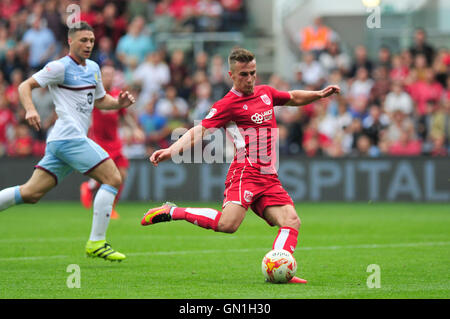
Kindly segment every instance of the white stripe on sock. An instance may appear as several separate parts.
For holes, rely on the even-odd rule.
[[[284,249],[287,239],[291,230],[285,228],[283,230],[282,228],[275,242],[274,246],[274,250],[277,249]]]
[[[185,211],[191,214],[199,216],[203,216],[213,220],[217,217],[218,212],[216,210],[208,208],[186,208]]]

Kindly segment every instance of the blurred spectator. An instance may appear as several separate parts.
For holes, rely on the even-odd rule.
[[[23,70],[27,68],[21,64],[18,57],[16,56],[16,52],[14,48],[11,48],[6,51],[5,58],[0,64],[0,68],[2,73],[4,77],[7,82],[11,82],[13,70]]]
[[[360,135],[357,140],[356,143],[356,151],[352,154],[356,156],[369,157],[375,157],[379,155],[379,151],[377,147],[373,144],[372,140],[366,135]]]
[[[449,152],[445,146],[445,138],[442,134],[441,136],[437,136],[432,139],[431,143],[431,156],[446,156],[450,153]]]
[[[8,31],[8,30],[5,25],[1,24],[0,25],[0,62],[4,61],[5,59],[6,53],[7,51],[15,46],[15,40],[9,36]]]
[[[394,54],[392,58],[392,67],[389,74],[392,81],[397,81],[404,82],[406,79],[410,71],[408,66],[405,62],[401,55],[395,54]]]
[[[401,135],[403,131],[409,131],[414,128],[414,123],[406,114],[399,110],[395,110],[393,114],[390,123],[382,137],[386,142],[390,145],[400,140]]]
[[[127,27],[127,20],[123,16],[118,14],[116,5],[112,2],[108,2],[104,7],[101,14],[100,13],[97,19],[98,21],[98,25],[95,29],[95,34],[96,38],[100,40],[104,37],[108,37],[112,42],[112,46],[115,47],[118,43],[120,38],[126,33]]]
[[[168,123],[167,118],[156,113],[155,112],[155,104],[157,100],[156,95],[148,102],[145,108],[144,112],[138,117],[138,122],[144,132],[145,136],[146,144],[151,146],[155,148],[164,148],[169,146],[167,139],[171,132],[167,125]]]
[[[15,111],[19,108],[19,96],[18,87],[23,80],[23,73],[20,69],[16,69],[12,72],[11,77],[11,84],[7,87],[5,92],[5,96],[11,108]]]
[[[110,38],[105,36],[105,37],[100,38],[98,42],[98,46],[95,50],[92,56],[92,60],[93,60],[98,63],[100,67],[101,67],[107,64],[111,64],[115,66],[115,67],[119,66],[119,62],[117,59],[113,49],[113,44]]]
[[[58,0],[49,0],[44,2],[44,10],[42,14],[43,19],[47,22],[47,26],[52,32],[56,40],[56,46],[55,51],[58,52],[60,51],[63,43],[67,43],[67,33],[68,29],[63,21],[63,18],[58,9]]]
[[[350,112],[348,110],[347,100],[346,99],[341,97],[342,98],[338,98],[336,119],[338,124],[339,129],[343,130],[344,129],[350,125],[352,121],[352,116]]]
[[[409,126],[400,132],[399,140],[393,142],[389,147],[389,155],[396,156],[417,156],[421,154],[422,149],[422,145],[421,141],[416,138],[414,132],[413,126]]]
[[[325,70],[329,74],[336,69],[340,71],[344,74],[347,74],[350,68],[350,57],[345,53],[340,51],[339,42],[333,41],[327,44],[325,52],[320,53],[319,60]]]
[[[433,47],[429,44],[427,42],[427,37],[426,32],[423,28],[419,28],[415,30],[414,35],[414,44],[410,47],[410,51],[413,57],[414,57],[418,54],[424,54],[428,66],[431,66],[434,56],[435,51]]]
[[[6,151],[8,140],[8,136],[11,131],[17,123],[15,115],[13,111],[9,107],[8,109],[8,104],[4,96],[0,95],[0,158]]]
[[[153,16],[153,12],[155,11],[156,5],[155,1],[141,0],[129,0],[131,1],[127,1],[127,11],[128,19],[131,20],[140,15],[147,21],[151,21],[154,17]]]
[[[320,136],[317,127],[318,123],[317,120],[313,119],[307,125],[303,133],[302,146],[306,156],[311,157],[316,156],[320,156],[324,154],[322,146],[326,146],[330,145],[330,141],[327,139]]]
[[[32,99],[35,106],[40,116],[41,122],[41,128],[39,132],[33,131],[35,138],[42,141],[45,141],[49,130],[53,125],[56,120],[57,116],[54,110],[54,106],[52,97],[50,93],[46,87],[42,88],[40,87],[32,90]]]
[[[19,11],[8,20],[9,30],[10,35],[15,39],[18,41],[22,40],[23,37],[25,33],[29,28],[29,14],[28,10],[22,9]]]
[[[196,32],[214,32],[218,31],[221,26],[221,17],[223,9],[220,3],[215,0],[197,0],[195,9],[196,15]]]
[[[383,67],[387,69],[387,71],[388,73],[391,69],[392,65],[391,52],[389,48],[389,47],[383,45],[383,46],[380,47],[378,51],[378,59],[376,63],[376,66],[379,67]]]
[[[246,12],[245,7],[244,0],[219,0],[223,8],[222,19],[222,27],[223,31],[241,31],[242,27],[246,21]]]
[[[412,74],[417,80],[422,81],[424,80],[426,75],[425,75],[427,68],[427,63],[426,58],[424,54],[418,54],[413,58],[413,63]]]
[[[355,77],[358,70],[362,67],[366,69],[369,74],[371,74],[373,66],[373,64],[369,58],[367,54],[367,50],[365,46],[361,45],[359,45],[355,47],[354,52],[354,59],[348,75],[351,78]]]
[[[120,62],[126,67],[133,68],[134,65],[137,65],[143,62],[149,53],[154,52],[156,48],[150,36],[145,30],[145,19],[141,16],[136,16],[131,22],[128,27],[128,32],[120,38],[116,50],[116,54]]]
[[[378,145],[380,137],[380,133],[387,128],[390,122],[389,118],[386,114],[382,113],[382,111],[379,105],[374,104],[369,107],[369,115],[363,120],[362,124],[364,133],[370,138],[371,144],[375,146]]]
[[[369,103],[373,103],[380,104],[385,100],[386,96],[389,92],[391,87],[391,82],[388,71],[387,67],[382,66],[378,66],[374,71],[374,83],[370,91]]]
[[[209,57],[208,53],[204,51],[201,51],[195,55],[195,58],[193,67],[191,71],[192,74],[196,73],[198,71],[202,71],[206,73],[208,73],[208,69]]]
[[[427,110],[425,114],[419,117],[418,122],[417,128],[417,132],[420,138],[426,142],[430,142],[435,139],[445,135],[446,117],[444,108],[444,104],[437,100],[431,99],[427,101],[426,106]]]
[[[300,43],[300,47],[301,51],[306,52],[311,52],[317,57],[325,50],[329,42],[335,41],[339,40],[337,34],[331,29],[327,26],[323,24],[323,21],[321,17],[316,17],[312,25],[303,28],[299,34],[298,43]]]
[[[434,62],[433,60],[432,68],[435,73],[435,77],[438,82],[443,86],[446,86],[446,82],[448,74],[450,74],[450,54],[447,49],[443,48],[444,49],[440,49],[435,57]]]
[[[318,122],[317,127],[319,134],[323,136],[330,141],[331,141],[336,134],[340,128],[339,123],[336,117],[329,113],[327,109],[331,99],[322,99],[315,102],[315,106],[316,118]]]
[[[194,32],[196,25],[196,21],[195,17],[197,0],[162,0],[157,5],[155,9],[155,22],[157,25],[157,29],[164,32]]]
[[[161,51],[154,51],[148,55],[146,61],[140,65],[135,71],[133,75],[133,82],[141,84],[141,91],[137,100],[137,107],[138,109],[147,104],[148,102],[155,93],[159,95],[161,94],[161,90],[170,82],[170,70],[167,64],[163,60]]]
[[[212,89],[211,98],[214,102],[224,97],[230,89],[232,85],[225,79],[228,79],[228,70],[224,62],[223,58],[219,55],[214,55],[211,60],[211,65],[209,75],[209,81],[212,85],[211,89]]]
[[[170,121],[169,125],[172,130],[175,128],[182,126],[187,122],[187,118],[189,107],[186,101],[182,98],[177,95],[176,87],[171,86],[167,86],[166,91],[165,97],[161,98],[156,104],[155,108],[156,114],[165,117]]]
[[[184,82],[189,73],[186,63],[185,58],[185,54],[183,50],[178,49],[173,51],[170,60],[169,68],[170,70],[170,84],[174,86],[179,90],[182,90]]]
[[[414,108],[413,102],[410,96],[403,88],[402,84],[398,81],[394,81],[391,86],[391,91],[387,95],[384,104],[384,111],[388,114],[392,114],[397,110],[401,111],[406,114],[412,115]]]
[[[425,71],[425,77],[424,81],[417,80],[415,81],[407,87],[407,90],[416,104],[416,108],[415,112],[420,116],[424,115],[426,112],[426,102],[429,100],[438,100],[441,98],[444,91],[440,83],[436,81],[434,72],[432,68],[427,68]]]
[[[367,69],[361,66],[357,71],[356,78],[350,86],[349,89],[349,93],[348,93],[351,105],[353,106],[359,101],[368,100],[370,96],[370,93],[375,82],[369,77],[369,73]]]
[[[33,140],[31,135],[30,130],[26,123],[19,123],[15,128],[14,139],[9,143],[7,148],[8,156],[13,157],[22,157],[31,156],[33,152]]]
[[[12,0],[2,0],[0,3],[0,18],[3,20],[7,21],[11,19],[20,9],[22,5],[20,1]]]
[[[334,84],[339,86],[341,90],[340,96],[347,96],[348,94],[349,87],[347,79],[343,77],[344,72],[343,74],[340,70],[336,69],[330,73],[327,79],[327,85],[331,85]]]
[[[95,9],[91,0],[80,0],[80,5],[79,3],[81,10],[80,15],[80,19],[81,21],[85,21],[90,25],[96,29],[98,23],[99,23],[98,19],[100,14],[99,13],[95,11]]]
[[[212,89],[210,84],[207,82],[203,82],[196,87],[194,107],[190,115],[190,119],[193,124],[195,121],[199,121],[205,118],[214,102],[211,98]]]
[[[310,52],[305,52],[303,55],[303,61],[299,63],[297,71],[301,71],[303,76],[303,80],[306,85],[310,85],[315,89],[319,89],[325,82],[326,74],[321,64],[316,60],[315,61],[314,55]]]
[[[37,71],[45,66],[45,64],[51,60],[56,52],[56,41],[54,36],[51,30],[45,27],[45,23],[40,17],[36,16],[31,22],[32,28],[25,32],[22,41],[28,45],[29,51],[29,64],[31,68]]]

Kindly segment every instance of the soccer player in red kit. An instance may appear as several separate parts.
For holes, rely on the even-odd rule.
[[[219,232],[232,233],[236,231],[245,217],[246,211],[250,208],[270,225],[280,227],[271,249],[284,249],[293,254],[296,247],[300,222],[292,200],[279,181],[276,169],[275,156],[276,120],[274,114],[274,106],[280,105],[299,106],[308,104],[318,99],[340,92],[339,86],[331,85],[320,91],[311,91],[295,90],[287,92],[281,92],[267,85],[255,86],[256,72],[256,63],[254,55],[250,51],[239,48],[232,51],[228,59],[230,76],[234,85],[227,95],[212,106],[210,112],[200,124],[193,127],[169,148],[155,151],[150,158],[151,163],[156,166],[161,162],[172,158],[182,151],[190,148],[202,139],[207,130],[225,127],[233,138],[236,150],[234,159],[230,166],[226,179],[222,211],[209,208],[182,208],[168,202],[160,207],[148,210],[141,222],[143,226],[166,221],[182,219],[204,228]],[[294,277],[290,283],[307,283],[304,279]]]
[[[126,109],[112,110],[101,110],[95,107],[92,112],[92,124],[89,133],[89,137],[101,146],[110,156],[118,168],[123,181],[125,180],[129,166],[128,159],[122,153],[122,143],[118,132],[120,119],[126,116]],[[93,192],[97,190],[100,184],[93,179],[81,184],[80,189],[80,200],[84,207],[89,208],[92,206]],[[101,74],[104,87],[107,93],[116,98],[120,92],[120,89],[113,87],[113,81],[115,70],[113,66],[106,65],[101,68]],[[115,219],[119,218],[119,214],[115,211],[115,206],[120,195],[123,186],[121,186],[115,200],[111,214],[111,218]]]

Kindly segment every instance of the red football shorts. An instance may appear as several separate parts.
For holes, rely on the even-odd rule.
[[[292,199],[282,186],[276,174],[261,174],[259,170],[249,165],[244,165],[236,168],[230,168],[226,178],[224,195],[223,208],[230,202],[241,205],[246,209],[250,208],[259,216],[265,220],[269,225],[273,226],[269,221],[265,219],[263,213],[265,208],[269,206],[277,206],[290,205],[294,206]]]
[[[114,162],[118,168],[123,168],[128,169],[129,165],[129,162],[127,158],[121,153],[117,154],[116,153],[114,157],[111,157]]]
[[[120,141],[106,142],[102,140],[98,140],[98,144],[110,155],[110,157],[114,162],[118,168],[123,168],[128,169],[129,165],[129,161],[128,160],[122,153],[122,147]]]

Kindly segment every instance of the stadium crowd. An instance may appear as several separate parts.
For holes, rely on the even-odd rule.
[[[293,67],[293,81],[286,80],[275,73],[270,77],[268,84],[279,90],[305,89],[312,90],[323,88],[326,84],[339,84],[342,94],[302,107],[275,107],[279,127],[280,153],[335,157],[352,156],[448,156],[450,151],[450,51],[446,48],[435,48],[427,42],[425,29],[415,30],[413,46],[394,53],[386,45],[379,48],[375,59],[371,59],[364,44],[353,48],[353,52],[345,52],[337,35],[317,20],[312,29],[305,29],[297,41],[302,53],[301,61]],[[131,158],[145,158],[156,148],[165,147],[171,143],[171,131],[178,127],[191,127],[195,121],[204,118],[212,104],[224,96],[230,89],[226,58],[209,52],[201,52],[195,56],[181,50],[169,51],[155,43],[155,35],[159,32],[217,32],[238,30],[245,24],[246,16],[244,0],[140,0],[124,1],[80,0],[81,19],[95,27],[96,47],[91,58],[101,66],[110,65],[115,67],[114,87],[129,89],[138,101],[128,111],[139,125],[138,129],[123,124],[121,128],[125,155]],[[30,129],[24,119],[25,112],[20,105],[17,88],[20,83],[47,63],[68,54],[66,21],[71,12],[66,12],[70,1],[3,0],[0,4],[0,155],[13,157],[40,156],[44,154],[46,137],[56,118],[50,94],[46,88],[33,90],[33,100],[41,116],[42,128],[38,133]],[[314,30],[321,30],[318,41],[314,41]]]

